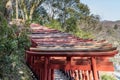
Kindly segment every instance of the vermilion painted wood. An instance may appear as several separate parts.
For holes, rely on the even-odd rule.
[[[110,61],[109,63],[109,58],[106,59],[106,57],[113,57],[114,55],[118,53],[118,52],[115,47],[108,43],[104,40],[99,41],[95,41],[91,39],[83,39],[76,37],[71,34],[70,34],[53,29],[41,26],[38,24],[32,24],[30,25],[32,33],[33,34],[29,35],[29,36],[31,40],[32,46],[29,50],[31,51],[26,51],[26,57],[25,55],[26,61],[35,74],[37,75],[39,80],[53,80],[54,78],[54,73],[53,75],[54,69],[62,69],[69,73],[69,76],[73,76],[76,80],[78,80],[81,78],[83,80],[99,80],[97,71],[112,71],[114,70],[113,65]],[[87,48],[86,49],[82,49],[82,46],[79,46],[80,49],[76,49],[72,47],[75,46],[79,44],[81,44],[82,41],[82,44],[86,43],[90,43],[93,45],[86,45]],[[50,48],[50,46],[62,46],[63,48],[55,49],[51,49],[55,47],[52,47]],[[65,47],[69,47],[69,49],[65,49]],[[68,46],[63,46],[63,45],[67,45]],[[47,48],[42,48],[42,47],[46,47]],[[57,58],[57,57],[61,57],[62,58]],[[79,59],[77,58],[74,57],[79,57]],[[48,45],[49,47],[47,47]],[[71,47],[73,48],[70,48]],[[100,48],[97,48],[98,47]],[[66,58],[63,58],[64,57]],[[84,60],[81,60],[82,59]]]
[[[41,56],[38,54],[34,54],[34,53],[31,55],[38,55]],[[86,65],[85,67],[82,69],[85,69]],[[48,71],[46,71],[45,76],[47,72]],[[78,68],[80,67],[75,66]],[[81,66],[80,68],[82,68]],[[74,69],[73,67],[72,69]],[[47,70],[46,68],[45,70]],[[42,77],[44,77],[43,75]],[[44,78],[43,80],[45,80]],[[32,57],[31,56],[31,58],[32,58]],[[30,58],[30,60],[31,60],[31,59]],[[31,63],[30,62],[30,64],[31,64]],[[45,63],[45,65],[46,65],[46,64]],[[53,68],[53,67],[52,66],[52,68]],[[70,70],[70,67],[69,68]],[[55,68],[54,67],[54,69],[55,69]],[[68,68],[67,67],[67,69],[68,69]],[[95,74],[95,73],[94,72],[94,74]],[[96,74],[97,76],[97,73]],[[46,78],[46,80],[47,80],[47,79]]]
[[[94,79],[95,80],[99,80],[98,77],[97,68],[96,64],[96,60],[95,57],[93,57],[91,58],[92,64],[92,68]]]
[[[89,64],[85,65],[87,66],[81,65],[75,65],[68,67],[66,68],[68,69],[77,70],[81,69],[79,70],[90,70],[91,69]],[[55,65],[52,65],[48,64],[51,66],[48,66],[52,69],[60,69],[65,67],[65,65],[63,66],[61,66],[63,63],[60,64],[58,61],[59,65],[58,63],[55,67]],[[40,54],[32,54],[30,55],[34,55],[38,56]],[[97,69],[101,70],[103,69],[106,70],[103,68],[99,69],[101,68],[96,69],[99,70]],[[99,64],[103,66],[105,65],[103,64]],[[110,64],[109,66],[105,66],[109,68]],[[34,66],[33,68],[35,68]],[[69,59],[68,58],[68,60],[69,60]],[[56,62],[57,62],[57,61],[56,60]],[[53,61],[53,63],[54,63],[54,62]],[[102,61],[102,63],[103,63],[103,62]],[[88,65],[89,65],[89,66],[88,67]]]
[[[37,51],[38,50],[33,50],[31,51],[26,51],[26,52],[31,54],[32,55],[33,54],[41,56],[54,56],[58,57],[56,56],[60,57],[61,56],[62,57],[63,56],[67,57],[65,56],[78,57],[112,57],[119,52],[118,51],[118,50],[111,51],[101,52],[83,52],[75,51],[77,52],[73,51],[59,51],[61,52],[53,51],[45,51],[39,52],[39,50]],[[35,52],[34,53],[34,51],[35,51]]]

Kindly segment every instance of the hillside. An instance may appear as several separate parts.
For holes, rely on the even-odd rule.
[[[99,39],[104,39],[108,41],[114,45],[115,47],[116,45],[119,51],[120,51],[120,20],[118,21],[103,21],[98,25],[100,26],[96,26],[98,27],[92,30],[94,31],[92,31],[96,39],[101,40]],[[114,62],[115,66],[115,72],[114,73],[118,79],[119,80],[120,78],[119,79],[120,75],[119,76],[120,72],[119,74],[120,66],[119,68],[120,64],[120,52],[119,53],[119,54],[115,56],[112,60]]]
[[[101,24],[104,26],[110,26],[114,27],[116,25],[120,26],[120,20],[114,21],[110,21],[104,20],[106,21],[102,21]]]
[[[97,39],[105,39],[109,41],[116,46],[120,47],[119,45],[120,43],[120,34],[119,36],[120,32],[120,21],[103,21],[101,22],[100,22],[99,26],[98,26],[94,29],[92,30],[94,30],[94,34]]]
[[[94,27],[86,27],[82,25],[80,26],[81,28],[82,29],[86,31],[88,31],[92,33],[94,37],[95,40],[106,40],[110,42],[112,44],[118,48],[119,51],[120,49],[120,20],[116,21],[102,21],[98,23],[99,24]],[[120,59],[120,52],[119,54],[115,56],[115,61],[113,61],[118,63],[119,62],[120,64],[120,60],[117,59]]]

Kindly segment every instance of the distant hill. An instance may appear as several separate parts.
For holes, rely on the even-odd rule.
[[[120,20],[116,21],[101,21],[98,26],[95,26],[97,27],[92,30],[93,34],[95,37],[95,39],[102,40],[100,39],[104,39],[108,41],[119,48],[117,49],[120,50]]]
[[[95,33],[93,33],[96,37],[98,39],[106,39],[116,45],[119,45],[120,43],[120,20],[116,21],[101,21],[98,26],[95,26],[97,27],[93,29],[94,31],[93,32]],[[117,41],[119,44],[115,43],[113,43]]]
[[[104,20],[106,21],[101,21],[101,24],[104,26],[109,26],[114,27],[116,25],[120,26],[120,20],[114,21],[110,21]]]
[[[99,40],[103,40],[104,39],[108,41],[114,45],[118,47],[119,51],[120,49],[120,20],[116,21],[110,21],[104,20],[106,21],[101,21],[99,24],[94,27],[91,27],[85,28],[85,26],[83,27],[84,26],[80,27],[87,30],[86,31],[90,30],[91,34],[92,32],[95,37],[94,39]]]

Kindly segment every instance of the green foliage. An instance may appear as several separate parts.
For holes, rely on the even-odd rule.
[[[6,0],[0,0],[0,12],[4,12],[5,10],[5,6]]]
[[[86,16],[90,14],[90,10],[89,10],[88,6],[82,3],[78,3],[77,6],[79,10],[82,15],[86,15]]]
[[[87,39],[90,38],[91,39],[95,37],[93,36],[92,33],[81,30],[83,29],[79,29],[74,33],[73,34],[81,38]]]
[[[71,19],[68,19],[66,23],[67,23],[66,29],[62,28],[62,27],[59,21],[55,20],[53,20],[47,24],[44,25],[50,28],[57,29],[58,30],[67,32],[77,36],[81,38],[87,39],[88,38],[93,38],[92,34],[90,32],[86,32],[76,26],[76,24],[75,19],[69,18]]]
[[[48,15],[45,9],[41,6],[42,7],[40,7],[36,10],[35,11],[33,15],[33,19],[32,22],[38,23],[42,25],[46,23],[47,21],[48,23]]]
[[[77,31],[77,27],[76,20],[74,17],[72,17],[66,20],[66,27],[65,31],[68,32],[76,32]]]
[[[118,80],[113,77],[114,76],[107,75],[102,75],[101,79],[102,77],[102,80]]]
[[[0,14],[0,79],[5,80],[31,80],[30,77],[27,72],[29,71],[27,67],[25,66],[24,59],[24,53],[26,47],[27,49],[30,45],[30,42],[28,36],[27,38],[28,30],[26,27],[21,30],[16,26],[15,25],[11,26],[8,25],[6,20],[2,14]],[[21,74],[18,72],[20,71],[24,72]],[[24,79],[20,78],[22,77],[26,78]]]
[[[62,26],[62,27],[66,27],[66,23],[67,19],[71,18],[71,17],[76,19],[77,21],[81,20],[85,20],[86,23],[90,22],[87,20],[89,19],[93,20],[95,18],[96,20],[96,17],[92,15],[92,16],[91,18],[89,7],[86,5],[82,3],[78,0],[67,0],[63,1],[61,0],[57,0],[53,1],[55,0],[52,1],[46,0],[46,3],[50,3],[51,7],[49,7],[52,11],[53,12],[48,12],[49,15],[46,16],[53,17],[50,19],[54,19],[57,15],[57,19],[61,22]]]
[[[50,22],[45,24],[45,26],[49,27],[50,28],[56,29],[62,31],[64,30],[61,28],[61,26],[60,22],[56,20],[53,20],[51,21]]]
[[[75,35],[78,37],[87,39],[85,38],[93,38],[92,34],[90,32],[84,31],[81,29],[79,29],[81,28],[77,26],[77,21],[75,17],[72,17],[66,20],[66,27],[65,31],[73,34],[74,35]]]
[[[91,15],[90,12],[89,7],[86,5],[82,3],[78,0],[71,0],[59,1],[61,0],[53,1],[55,0],[51,1],[47,0],[45,1],[51,5],[51,7],[49,7],[52,11],[50,14],[49,12],[44,15],[48,16],[49,17],[48,22],[49,20],[49,24],[47,24],[48,28],[50,26],[52,28],[53,28],[67,32],[71,33],[79,37],[86,38],[93,38],[93,37],[89,31],[87,31],[91,29],[91,28],[96,26],[97,24],[98,21],[99,23],[99,17],[97,16]],[[84,29],[84,31],[79,27],[84,26],[85,26],[86,32]],[[57,17],[55,20],[55,16],[57,15]],[[50,15],[45,15],[47,14],[48,14]]]

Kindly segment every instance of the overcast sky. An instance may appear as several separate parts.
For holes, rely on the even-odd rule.
[[[113,21],[120,20],[120,0],[80,0],[81,2],[87,4],[89,6],[91,13],[98,15],[100,15],[102,21],[103,20],[112,20]]]

